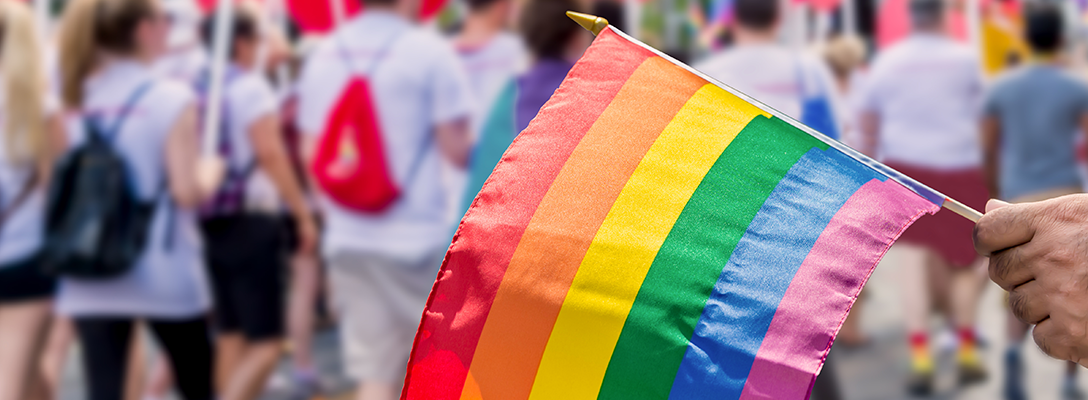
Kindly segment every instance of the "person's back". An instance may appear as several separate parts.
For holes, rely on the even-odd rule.
[[[735,3],[736,26],[734,30],[735,46],[696,65],[696,69],[768,105],[777,110],[836,138],[843,127],[836,114],[836,108],[840,107],[834,81],[828,67],[813,55],[787,47],[778,42],[781,16],[781,5],[773,1],[750,0]]]
[[[1088,85],[1054,65],[1034,64],[1009,73],[994,85],[986,104],[985,114],[996,118],[1001,126],[999,186],[1001,199],[1013,199],[1050,190],[1080,187],[1080,178],[1077,168],[1074,143],[1083,120],[1088,112]]]
[[[696,69],[764,103],[785,114],[800,120],[802,116],[802,103],[805,98],[821,90],[826,94],[830,94],[834,89],[834,84],[827,69],[815,57],[792,50],[785,46],[771,43],[754,45],[738,45],[696,65]]]
[[[344,363],[347,374],[360,383],[357,399],[394,399],[398,395],[419,317],[449,241],[449,210],[454,199],[441,182],[443,156],[448,164],[462,169],[467,163],[470,143],[468,128],[472,102],[469,86],[454,49],[436,33],[419,28],[395,12],[399,0],[367,0],[365,13],[346,23],[311,55],[299,81],[299,124],[311,170],[317,177],[320,206],[325,218],[323,252],[328,264],[330,286],[340,313]],[[340,164],[359,172],[357,157],[365,152],[384,156],[385,175],[400,191],[384,209],[366,211],[339,203],[320,175]],[[342,116],[367,114],[363,103],[371,103],[377,130],[358,141],[379,138],[380,149],[342,140],[333,143],[340,152],[328,161],[327,142],[343,132]],[[356,158],[343,149],[353,145]]]
[[[918,33],[877,56],[866,82],[860,108],[880,114],[880,138],[877,153],[881,159],[931,168],[948,169],[975,167],[979,166],[979,142],[975,123],[982,94],[981,74],[977,59],[969,48],[941,35]]]
[[[65,107],[73,111],[67,123],[72,155],[109,154],[100,159],[117,162],[126,171],[127,187],[116,185],[103,198],[124,196],[151,210],[150,222],[136,229],[147,229],[134,262],[116,266],[116,274],[80,279],[60,269],[62,276],[56,310],[72,320],[83,350],[84,363],[95,367],[86,370],[87,399],[108,400],[123,398],[125,365],[135,323],[147,324],[168,356],[180,397],[187,400],[213,399],[212,350],[206,316],[212,302],[204,272],[194,210],[215,188],[219,179],[219,162],[200,156],[193,93],[187,85],[155,74],[152,63],[164,52],[167,23],[157,0],[78,0],[67,3],[59,35],[62,96]],[[68,236],[63,228],[59,237],[49,230],[46,243],[61,245]],[[72,189],[71,181],[57,179],[58,194]],[[98,133],[101,140],[92,141],[89,135]],[[102,182],[92,177],[84,182]],[[82,197],[77,195],[72,200],[78,203]]]
[[[146,85],[146,91],[124,117],[124,121],[112,142],[114,147],[130,166],[136,197],[156,202],[156,208],[144,256],[130,272],[117,278],[103,281],[63,279],[58,307],[65,314],[99,313],[105,310],[134,315],[190,315],[206,310],[210,303],[200,256],[200,244],[195,235],[195,217],[191,211],[177,208],[162,191],[167,183],[166,166],[162,157],[171,129],[184,110],[192,104],[193,94],[184,84],[157,77],[149,66],[127,61],[116,61],[111,63],[85,85],[85,97],[82,110],[83,115],[101,116],[102,126],[112,126],[122,115],[123,108],[134,92]],[[86,140],[82,118],[69,121],[69,139],[73,146],[78,146]]]
[[[343,248],[397,254],[416,254],[440,247],[447,238],[448,228],[446,224],[449,197],[440,183],[440,160],[435,138],[434,125],[466,116],[472,105],[463,72],[451,47],[437,34],[413,26],[399,15],[385,11],[370,11],[347,23],[317,49],[305,67],[299,85],[300,106],[299,125],[304,133],[311,136],[321,133],[343,90],[354,75],[367,75],[390,173],[394,181],[403,187],[401,196],[385,213],[357,213],[327,198],[323,202],[326,213],[327,233],[324,252],[328,254]]]

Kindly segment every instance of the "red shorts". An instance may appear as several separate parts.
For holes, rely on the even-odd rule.
[[[974,249],[972,237],[974,223],[951,211],[942,208],[937,214],[923,216],[901,236],[900,241],[930,249],[954,267],[963,268],[972,266],[979,257]],[[939,170],[893,163],[886,163],[892,168],[932,188],[977,210],[983,210],[990,197],[981,172],[977,169],[953,170]]]

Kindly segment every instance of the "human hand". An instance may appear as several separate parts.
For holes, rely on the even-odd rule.
[[[1052,357],[1072,361],[1088,367],[1088,195],[1072,195],[1041,202],[1011,205],[997,200],[991,200],[986,208],[987,213],[975,227],[974,236],[975,247],[979,254],[989,257],[989,275],[993,281],[1009,292],[1010,308],[1014,315],[1023,322],[1034,325],[1033,338],[1041,350]]]
[[[304,215],[300,215],[296,216],[296,226],[298,242],[297,255],[303,256],[307,256],[315,254],[317,250],[317,245],[319,233],[315,219],[309,212]]]
[[[203,155],[197,160],[195,177],[200,193],[204,194],[203,198],[206,198],[217,191],[225,178],[226,170],[226,164],[224,159],[217,155]]]

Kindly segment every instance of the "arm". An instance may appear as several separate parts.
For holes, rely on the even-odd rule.
[[[985,116],[981,123],[981,141],[983,154],[983,172],[991,197],[995,197],[1000,193],[999,180],[999,146],[1001,135],[1001,129],[999,120],[995,117],[991,116]]]
[[[864,111],[859,115],[858,128],[860,133],[859,142],[860,147],[858,150],[867,155],[875,157],[879,134],[880,117],[875,111]]]
[[[59,113],[51,116],[47,119],[47,130],[50,160],[55,160],[62,156],[68,149],[69,143],[63,115]]]
[[[269,177],[277,189],[282,198],[286,201],[298,223],[300,243],[300,252],[309,254],[315,250],[316,246],[317,229],[310,210],[305,199],[304,192],[292,166],[286,149],[279,134],[279,117],[274,113],[270,113],[251,124],[248,132],[259,166]]]
[[[182,208],[195,208],[203,201],[214,193],[220,182],[225,168],[221,160],[214,158],[205,158],[200,156],[200,143],[197,131],[197,119],[196,110],[192,105],[184,110],[171,130],[167,139],[165,154],[167,176],[170,192],[176,204]]]
[[[469,159],[471,151],[472,143],[469,131],[467,118],[461,118],[452,121],[438,124],[435,129],[436,140],[440,151],[452,164],[463,169],[468,167]]]

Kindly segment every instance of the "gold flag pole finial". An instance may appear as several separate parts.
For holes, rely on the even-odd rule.
[[[581,26],[595,35],[599,35],[609,24],[607,20],[597,16],[571,11],[567,11],[566,15]]]

